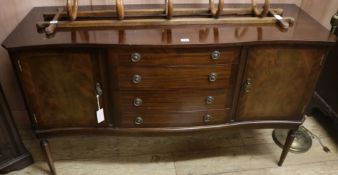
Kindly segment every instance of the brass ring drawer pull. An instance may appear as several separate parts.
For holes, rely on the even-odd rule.
[[[141,59],[141,55],[138,53],[132,53],[131,57],[131,61],[135,63],[135,62],[139,62]]]
[[[206,114],[203,118],[204,123],[208,123],[211,122],[212,118],[212,115],[210,114]]]
[[[206,104],[208,104],[209,105],[214,103],[214,97],[212,96],[207,96],[205,100]]]
[[[217,79],[217,73],[210,73],[209,76],[209,82],[215,82]]]
[[[142,117],[136,117],[135,122],[136,125],[142,125],[144,121]]]
[[[142,105],[143,104],[143,100],[140,98],[135,98],[133,102],[133,105],[136,107],[138,107]]]
[[[220,58],[221,54],[219,51],[216,50],[212,52],[211,57],[212,60],[216,60]]]
[[[142,81],[142,77],[139,75],[135,74],[134,76],[133,74],[132,81],[134,84],[138,84]]]

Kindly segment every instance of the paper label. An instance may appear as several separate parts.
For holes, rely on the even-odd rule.
[[[54,20],[50,21],[50,24],[57,24],[59,22],[57,20]]]
[[[185,43],[190,42],[190,39],[188,38],[182,38],[181,37],[180,42]]]
[[[279,15],[274,15],[274,17],[278,20],[282,20],[283,18]]]
[[[100,109],[96,112],[97,118],[97,122],[100,123],[104,121],[105,120],[103,108],[101,109]]]

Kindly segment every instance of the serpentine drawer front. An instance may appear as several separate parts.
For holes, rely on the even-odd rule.
[[[230,65],[214,66],[207,66],[185,67],[119,67],[117,68],[119,84],[119,88],[122,90],[148,90],[171,89],[183,89],[187,88],[202,89],[209,89],[220,88],[231,89],[233,82],[235,73],[237,67],[234,65],[228,64]]]
[[[194,65],[217,64],[225,64],[238,63],[240,51],[240,47],[228,47],[224,48],[220,47],[216,47],[212,48],[199,48],[191,49],[193,48],[175,49],[148,49],[134,50],[130,49],[121,51],[119,50],[113,49],[109,51],[110,57],[113,59],[117,59],[118,65],[123,66],[153,66],[176,65]]]
[[[236,25],[187,25],[165,28],[153,26],[144,29],[132,28],[121,29],[57,31],[55,35],[47,38],[42,34],[36,32],[35,24],[45,12],[56,11],[56,7],[34,8],[6,40],[3,44],[8,50],[19,81],[34,130],[39,138],[45,151],[48,152],[48,144],[44,139],[51,136],[71,134],[145,134],[186,132],[222,129],[233,127],[276,128],[286,128],[291,130],[280,161],[283,162],[293,138],[295,130],[302,124],[304,111],[312,95],[325,61],[326,54],[336,39],[329,35],[328,31],[295,5],[280,5],[286,14],[295,18],[295,25],[284,31],[275,26],[261,25],[240,26]]]
[[[131,52],[127,51],[128,54],[124,54],[119,51],[110,51],[110,70],[116,70],[116,74],[112,73],[110,77],[113,80],[117,78],[118,89],[114,90],[114,94],[117,99],[116,103],[120,112],[117,124],[120,127],[135,128],[150,127],[170,127],[199,126],[217,124],[223,124],[229,122],[233,96],[233,90],[238,69],[239,52],[239,48],[228,47],[218,48],[158,49],[147,48],[139,52]]]
[[[119,99],[118,103],[122,111],[126,111],[142,109],[147,109],[152,110],[157,109],[162,110],[177,111],[175,110],[184,111],[203,110],[212,109],[216,109],[231,108],[232,94],[231,90],[218,89],[214,90],[182,90],[160,91],[122,91],[119,96],[119,92],[115,92]]]
[[[126,112],[121,114],[121,127],[168,127],[191,126],[195,126],[216,124],[220,124],[225,123],[229,121],[229,110],[220,109],[220,110],[196,111],[191,112],[191,111],[186,112],[181,111],[177,112],[173,111],[168,111],[164,112],[160,110],[139,110],[132,112]]]

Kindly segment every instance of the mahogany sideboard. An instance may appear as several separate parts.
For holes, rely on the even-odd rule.
[[[295,5],[272,5],[284,9],[284,15],[294,17],[296,23],[287,30],[282,30],[274,25],[187,25],[172,27],[159,27],[112,29],[69,30],[57,31],[54,36],[48,37],[36,31],[35,23],[42,20],[42,13],[56,11],[56,7],[38,7],[33,9],[2,44],[9,52],[26,104],[34,131],[41,140],[42,147],[46,154],[52,173],[56,174],[46,138],[53,136],[72,134],[157,134],[215,130],[219,130],[234,127],[275,128],[288,128],[290,131],[278,165],[282,165],[294,137],[294,131],[304,122],[303,113],[313,94],[317,80],[325,63],[326,54],[334,43],[335,37],[330,35],[328,30]],[[97,118],[98,102],[99,108],[103,108],[105,116],[101,119]],[[93,9],[114,8],[106,6],[95,6],[93,7],[81,7]],[[226,6],[237,7],[246,6],[233,4]]]

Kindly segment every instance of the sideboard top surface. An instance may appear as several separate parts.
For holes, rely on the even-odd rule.
[[[56,12],[58,7],[37,7],[33,8],[8,37],[3,43],[3,46],[8,49],[54,46],[62,46],[66,45],[75,46],[111,45],[138,46],[138,45],[163,46],[206,45],[217,45],[221,44],[225,45],[248,44],[254,44],[283,43],[292,44],[296,43],[309,44],[333,44],[336,38],[328,33],[330,32],[309,15],[294,4],[274,4],[272,7],[284,9],[284,16],[290,16],[295,18],[295,24],[286,31],[282,31],[275,25],[189,25],[166,27],[154,26],[146,28],[105,29],[88,29],[61,31],[57,31],[54,37],[49,38],[43,33],[38,33],[36,27],[36,22],[43,20],[43,13],[50,12]],[[83,9],[110,9],[115,8],[112,6],[99,6],[89,7],[80,7]],[[248,7],[249,5],[241,4],[226,4],[226,7]],[[152,8],[162,8],[163,5],[147,5]],[[206,5],[195,5],[188,6],[208,8]],[[127,6],[127,8],[139,8],[145,5],[132,6]],[[179,7],[186,5],[176,5]]]

